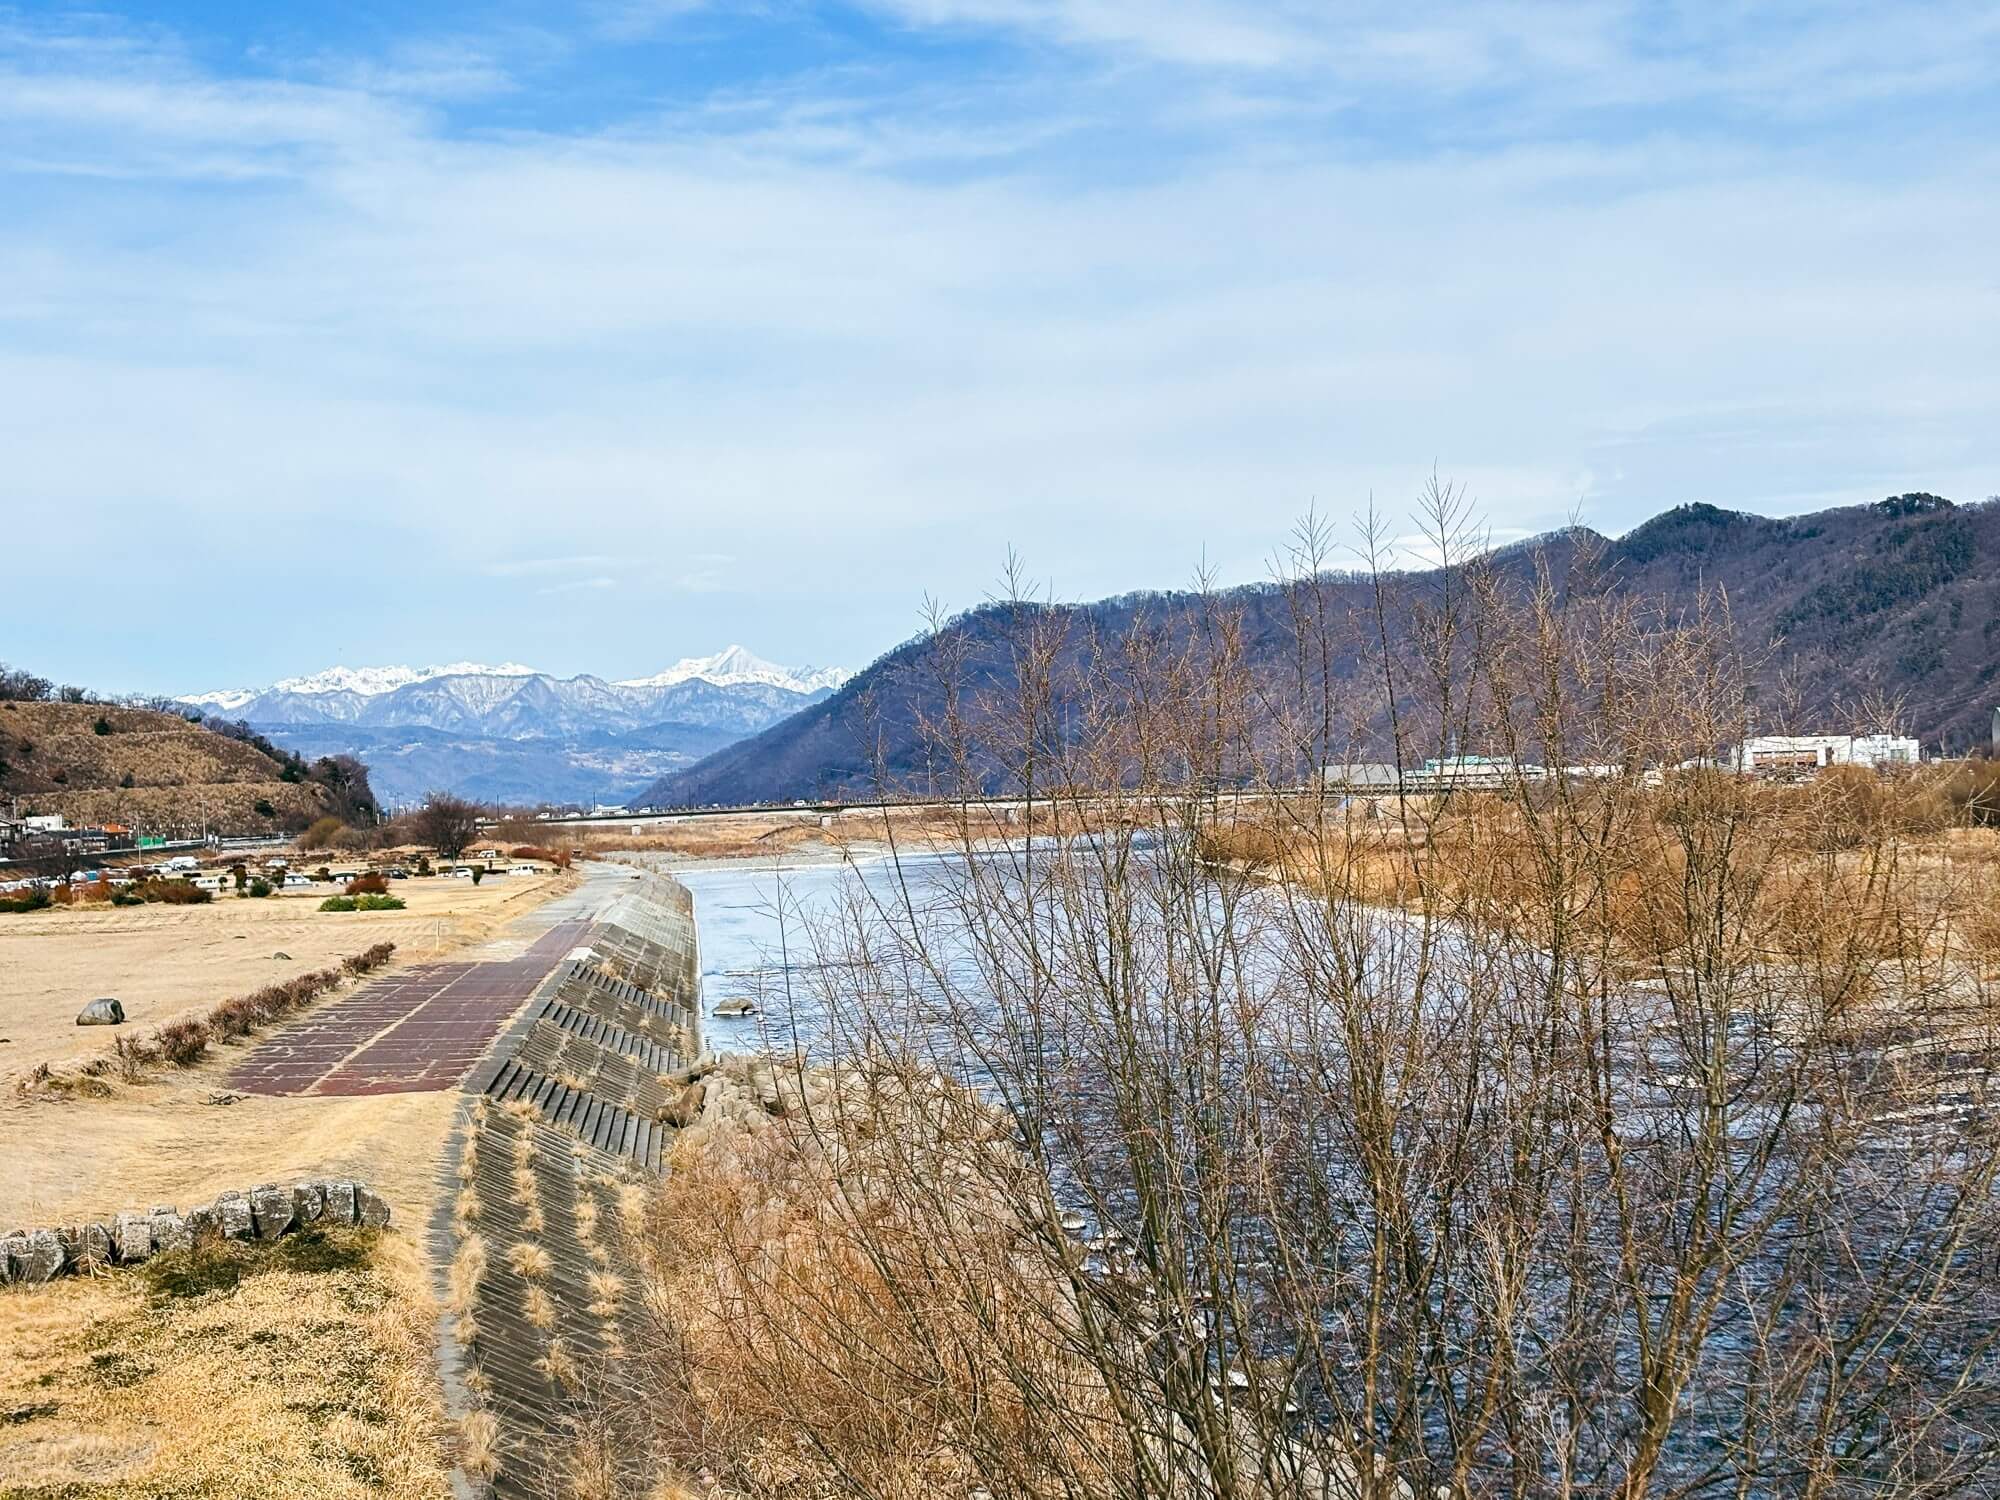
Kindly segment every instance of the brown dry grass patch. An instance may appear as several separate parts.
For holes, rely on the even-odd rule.
[[[32,1392],[37,1414],[0,1428],[0,1492],[30,1486],[65,1495],[152,1496],[430,1497],[447,1493],[446,1426],[436,1387],[431,1339],[435,1313],[418,1253],[401,1238],[351,1232],[320,1269],[265,1248],[245,1253],[265,1260],[233,1286],[176,1295],[151,1274],[127,1274],[11,1290],[0,1297],[0,1390]]]

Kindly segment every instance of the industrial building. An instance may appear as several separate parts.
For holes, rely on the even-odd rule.
[[[1865,735],[1837,734],[1807,735],[1764,735],[1748,737],[1737,750],[1735,768],[1759,775],[1811,771],[1837,765],[1856,765],[1877,771],[1915,765],[1921,758],[1919,741],[1909,737],[1878,733]]]

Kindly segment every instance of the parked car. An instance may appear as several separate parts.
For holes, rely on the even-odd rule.
[[[450,873],[452,878],[465,879],[472,879],[474,872],[469,866],[457,866]]]
[[[283,879],[284,888],[310,888],[315,883],[309,876],[298,874],[287,874]]]

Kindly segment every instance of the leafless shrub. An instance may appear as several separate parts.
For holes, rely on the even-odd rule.
[[[1890,791],[1852,781],[1777,791],[1716,767],[1746,726],[1744,663],[1720,599],[1671,618],[1603,588],[1584,541],[1567,561],[1479,552],[1456,493],[1434,489],[1427,524],[1446,566],[1407,598],[1371,527],[1372,611],[1333,607],[1320,528],[1304,527],[1285,580],[1297,650],[1281,674],[1254,668],[1229,601],[1200,590],[1109,640],[1012,588],[994,640],[943,630],[923,655],[924,790],[965,798],[944,864],[913,861],[787,937],[787,978],[823,1068],[712,1093],[636,1233],[648,1324],[637,1421],[660,1473],[707,1465],[740,1494],[1292,1497],[1974,1496],[1993,1492],[2000,1428],[1995,1196],[1992,1007],[1960,951],[1974,878]],[[1433,767],[1433,785],[1356,810],[1316,769],[1375,760]],[[1238,828],[1267,829],[1276,882],[1216,869]],[[1006,824],[970,795],[999,784],[1019,801]]]

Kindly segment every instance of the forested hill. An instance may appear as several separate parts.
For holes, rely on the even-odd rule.
[[[1703,589],[1724,591],[1743,646],[1769,650],[1762,673],[1806,719],[1870,697],[1902,701],[1906,728],[1930,746],[1984,744],[2000,685],[2000,503],[1957,505],[1935,496],[1917,494],[1778,520],[1694,503],[1667,512],[1604,546],[1604,573],[1627,595],[1687,604]],[[634,805],[729,804],[857,794],[873,789],[876,751],[893,775],[913,775],[922,759],[915,726],[926,693],[921,662],[930,645],[920,639],[900,647],[848,682],[836,695],[647,788]],[[1242,610],[1252,660],[1279,664],[1291,648],[1283,596],[1272,586],[1232,590],[1230,601]],[[1076,607],[1079,619],[1116,633],[1142,609],[1157,610],[1160,596],[1133,596]],[[1511,548],[1498,565],[1526,573],[1539,551],[1561,572],[1576,534],[1559,533]],[[976,638],[998,633],[997,612],[975,611],[950,627]],[[1369,584],[1345,579],[1334,586],[1356,608],[1366,608]],[[1427,575],[1411,574],[1400,581],[1420,592]]]

